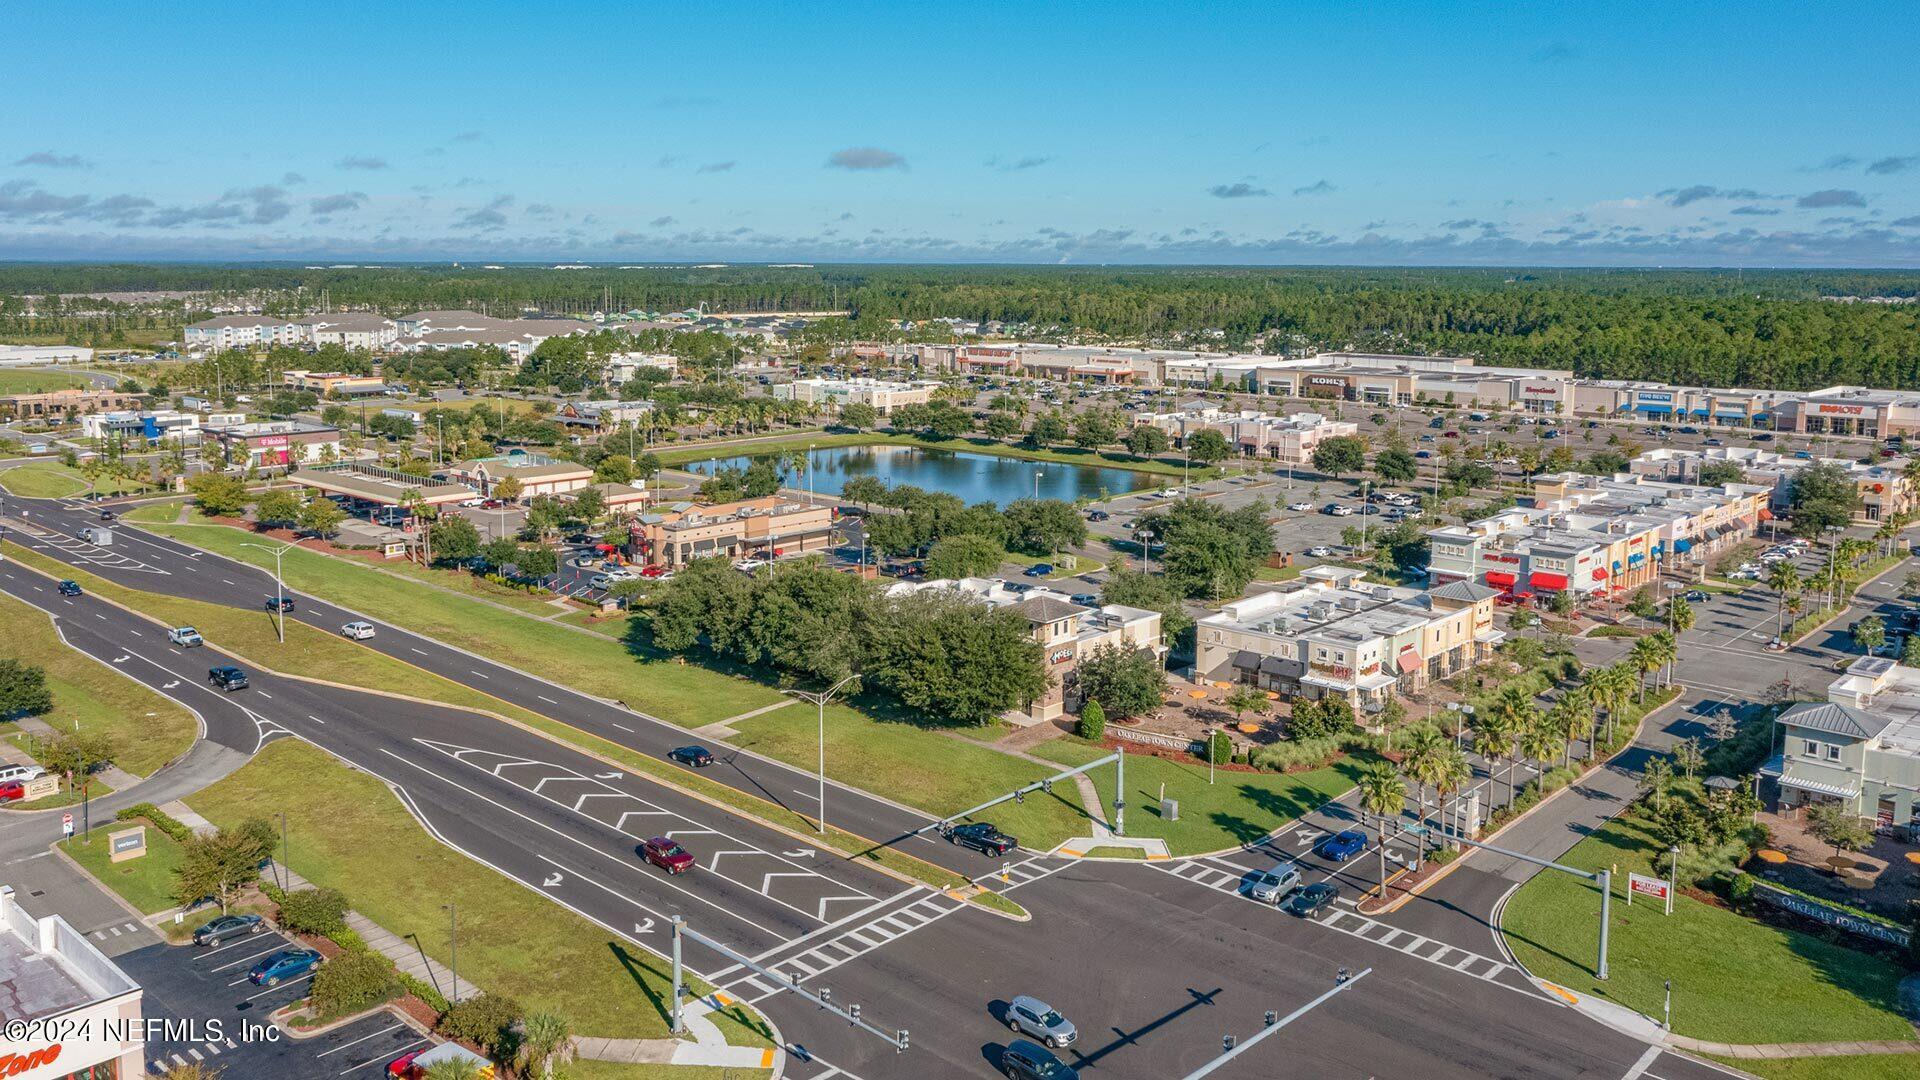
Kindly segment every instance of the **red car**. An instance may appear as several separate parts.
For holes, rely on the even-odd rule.
[[[670,874],[684,873],[695,865],[695,858],[678,844],[668,838],[656,837],[645,841],[640,849],[646,861],[665,870]]]
[[[20,800],[25,797],[25,787],[24,782],[16,780],[0,783],[0,803]]]
[[[657,578],[666,573],[666,569],[658,565],[650,565],[643,567],[640,571],[640,575],[645,578]]]

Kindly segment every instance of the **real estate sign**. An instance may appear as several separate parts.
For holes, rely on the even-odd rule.
[[[1628,876],[1628,903],[1631,907],[1633,895],[1637,893],[1662,901],[1665,905],[1667,915],[1671,914],[1673,900],[1671,887],[1666,879],[1630,872]]]

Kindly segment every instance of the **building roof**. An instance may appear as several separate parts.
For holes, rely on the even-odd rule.
[[[1033,596],[1010,606],[1011,610],[1037,624],[1057,621],[1078,616],[1091,609],[1049,596]]]
[[[227,328],[279,327],[290,325],[283,320],[262,315],[222,315],[189,325],[186,329],[203,330],[213,330]]]
[[[1437,587],[1429,591],[1428,596],[1471,603],[1498,596],[1498,590],[1464,579],[1449,584]]]
[[[1782,723],[1862,740],[1876,737],[1890,725],[1894,718],[1889,715],[1877,716],[1871,713],[1833,702],[1801,703],[1787,710],[1778,719]]]
[[[318,330],[353,332],[367,332],[391,328],[395,325],[391,319],[374,313],[358,312],[326,313],[309,316],[296,321],[296,325],[306,326]]]

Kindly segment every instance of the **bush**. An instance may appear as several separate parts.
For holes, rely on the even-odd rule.
[[[329,888],[315,888],[295,891],[287,894],[280,903],[280,921],[287,927],[297,931],[331,937],[346,928],[343,919],[349,905],[346,899],[339,891]]]
[[[144,818],[157,829],[176,841],[184,843],[192,837],[192,830],[151,802],[140,802],[122,809],[116,815],[116,820],[127,821]]]
[[[475,997],[453,1004],[441,1019],[438,1030],[449,1037],[470,1042],[497,1057],[511,1057],[513,1030],[524,1016],[524,1010],[516,1000],[499,995],[482,993]]]
[[[391,961],[382,956],[367,952],[348,952],[336,957],[321,966],[313,978],[310,998],[315,1010],[325,1017],[338,1017],[366,1010],[397,995],[401,988]]]
[[[440,1014],[446,1014],[451,1003],[435,988],[426,982],[401,971],[398,975],[400,983],[404,990],[428,1005]]]
[[[1752,875],[1742,872],[1736,872],[1728,882],[1725,894],[1730,901],[1736,904],[1744,904],[1750,901],[1755,891],[1755,882]]]
[[[1097,700],[1087,700],[1084,705],[1078,718],[1077,733],[1080,738],[1093,742],[1101,742],[1104,738],[1106,727],[1104,712]]]

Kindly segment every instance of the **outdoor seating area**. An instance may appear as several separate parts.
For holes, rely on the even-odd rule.
[[[1835,854],[1833,847],[1812,834],[1801,810],[1761,813],[1758,820],[1770,830],[1771,844],[1761,853],[1754,871],[1763,878],[1797,890],[1896,919],[1904,919],[1912,903],[1920,902],[1920,846],[1911,841],[1906,828],[1882,829],[1864,852]]]

